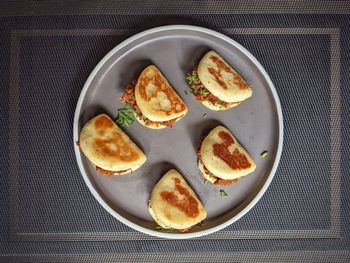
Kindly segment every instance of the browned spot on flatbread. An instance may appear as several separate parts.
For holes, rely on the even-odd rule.
[[[181,199],[175,194],[172,192],[166,191],[162,191],[160,194],[162,199],[169,203],[170,204],[176,207],[183,212],[189,217],[195,218],[199,213],[198,203],[197,201],[186,188],[181,185],[181,181],[177,178],[172,178],[174,179],[175,187],[175,191],[176,191],[181,195]]]
[[[95,122],[95,128],[99,130],[102,129],[111,128],[113,127],[113,123],[110,118],[109,118],[105,116],[102,116],[98,118]]]
[[[229,146],[235,143],[234,142],[234,141],[230,134],[226,132],[222,131],[220,132],[219,132],[218,136],[220,137],[223,142],[224,145],[228,147]]]
[[[123,138],[121,134],[117,132],[113,132],[111,137],[109,138],[103,139],[97,138],[93,143],[94,148],[98,151],[101,152],[102,156],[111,157],[113,157],[122,161],[129,162],[136,161],[139,157],[139,153],[134,150]]]
[[[214,75],[214,77],[216,81],[220,86],[226,90],[227,89],[229,88],[227,86],[223,79],[222,75],[221,75],[220,71],[216,71],[214,68],[208,67],[208,71],[213,77]]]
[[[215,79],[222,88],[227,89],[229,89],[228,88],[221,74],[222,70],[233,75],[233,82],[238,86],[240,90],[244,90],[249,88],[249,87],[245,81],[238,73],[234,71],[222,61],[217,57],[213,55],[212,54],[209,58],[211,61],[215,63],[218,69],[219,70],[216,70],[210,67],[208,70],[209,73],[214,76]]]
[[[159,111],[163,111],[164,112],[168,115],[170,115],[182,112],[187,108],[184,104],[179,98],[175,92],[170,86],[164,79],[160,72],[158,70],[154,70],[151,78],[146,77],[147,73],[143,74],[143,75],[141,79],[139,79],[140,83],[139,87],[140,95],[146,102],[150,101],[152,97],[156,98],[159,91],[160,92],[164,92],[171,103],[171,107],[169,110],[165,110],[160,107]],[[146,89],[146,87],[151,83],[156,87],[154,91],[151,96],[147,96]]]
[[[230,134],[224,131],[220,131],[219,134],[218,134],[222,141],[222,143],[215,143],[213,146],[213,154],[221,159],[229,166],[234,170],[238,170],[245,169],[251,167],[251,163],[248,161],[247,157],[243,154],[237,149],[235,149],[232,154],[228,148],[228,147],[234,143],[234,141]]]
[[[96,120],[94,124],[95,124],[95,128],[98,133],[102,135],[103,135],[107,128],[108,129],[113,128],[114,125],[111,119],[105,116],[101,116]]]
[[[228,186],[236,183],[240,180],[239,179],[235,179],[229,180],[216,177],[218,179],[213,183],[216,185],[224,186]]]
[[[165,213],[165,217],[169,220],[172,220],[172,216],[168,213]]]

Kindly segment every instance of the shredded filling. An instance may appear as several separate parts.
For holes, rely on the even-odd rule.
[[[130,169],[122,170],[118,171],[114,171],[106,170],[100,167],[96,166],[96,171],[97,171],[102,174],[108,176],[110,176],[119,175],[128,171],[133,171]]]
[[[171,120],[158,122],[150,120],[142,114],[142,113],[136,102],[135,95],[135,90],[136,82],[135,80],[126,86],[124,94],[121,98],[122,101],[131,105],[133,108],[138,118],[142,119],[145,123],[147,125],[155,125],[157,128],[160,124],[161,125],[171,128],[178,118],[172,119]]]
[[[188,227],[190,228],[180,229],[179,231],[183,233],[187,232],[192,228]]]
[[[212,103],[214,105],[220,107],[227,108],[233,103],[230,103],[223,101],[211,93],[203,84],[200,80],[198,74],[197,68],[194,68],[192,72],[189,74],[187,74],[187,78],[186,78],[190,86],[191,86],[190,91],[195,97],[197,100],[202,101],[208,101]]]

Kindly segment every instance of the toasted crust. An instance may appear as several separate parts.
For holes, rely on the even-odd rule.
[[[197,224],[206,218],[207,214],[205,209],[196,195],[184,179],[177,171],[173,169],[167,172],[159,181],[155,186],[152,192],[149,205],[151,210],[150,214],[161,227],[181,230],[189,228]],[[170,199],[166,198],[170,195]]]
[[[148,128],[153,129],[160,129],[167,128],[167,126],[165,125],[163,125],[159,123],[158,124],[151,122],[152,123],[147,123],[141,118],[135,114],[135,117],[138,122],[142,125]],[[179,121],[182,117],[178,118],[177,118],[175,122]]]
[[[114,171],[118,174],[124,174],[138,169],[147,159],[145,155],[139,147],[122,131],[108,115],[104,114],[100,114],[87,122],[81,130],[79,142],[81,150],[88,159],[96,166],[109,171]],[[125,171],[126,172],[119,173],[118,171]]]
[[[217,126],[205,138],[200,149],[200,153],[203,164],[207,169],[217,177],[227,180],[233,180],[249,174],[256,169],[256,165],[250,156],[242,146],[238,143],[236,139],[229,130],[222,126]]]
[[[200,61],[198,67],[198,76],[203,85],[207,88],[210,92],[221,100],[227,102],[239,102],[243,101],[252,96],[252,90],[245,80],[223,59],[220,55],[213,51],[209,51]]]
[[[167,80],[155,65],[150,65],[143,70],[135,86],[135,96],[136,102],[142,113],[145,117],[152,121],[160,122],[163,121],[168,121],[185,115],[188,111],[187,107],[180,97],[171,86]]]
[[[216,105],[211,102],[207,100],[200,100],[201,103],[208,108],[215,111],[222,111],[230,109],[236,107],[240,104],[240,102],[232,103],[228,103],[228,105],[227,107],[219,106],[221,105]]]

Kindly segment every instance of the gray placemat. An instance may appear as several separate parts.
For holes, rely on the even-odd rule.
[[[121,10],[131,10],[127,3],[118,10],[109,2],[96,11],[94,4],[73,3],[70,10],[66,4],[57,9],[57,17],[52,7],[32,1],[30,16],[23,11],[23,5],[15,11],[7,7],[0,18],[0,73],[0,119],[2,128],[0,132],[0,261],[78,261],[105,262],[124,261],[223,262],[232,260],[250,262],[255,261],[278,262],[292,260],[315,262],[346,262],[350,260],[349,215],[349,55],[349,15],[339,15],[344,12],[343,1],[328,1],[324,4],[304,5],[304,9],[294,11],[285,7],[279,11],[268,2],[258,5],[253,9],[242,2],[236,10],[229,1],[219,1],[220,5],[194,1],[181,1],[192,8],[197,4],[198,15],[175,16],[178,5],[173,4],[167,9],[157,7],[158,0],[147,3],[147,11],[140,11],[145,2],[140,2],[134,15],[123,15]],[[215,234],[195,240],[174,241],[157,239],[137,232],[120,223],[103,210],[87,189],[77,167],[72,146],[72,126],[75,104],[86,79],[99,60],[112,48],[130,35],[149,27],[170,23],[188,23],[210,27],[228,35],[251,51],[267,70],[275,85],[281,100],[285,123],[285,143],[279,169],[270,187],[262,199],[247,215],[231,226]],[[333,2],[329,15],[323,8]],[[320,15],[314,10],[324,10]]]

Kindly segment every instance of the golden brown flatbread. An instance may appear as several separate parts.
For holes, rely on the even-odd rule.
[[[143,70],[135,86],[135,97],[137,105],[145,117],[152,121],[158,122],[167,121],[182,117],[186,114],[188,110],[185,104],[156,66],[150,65]]]
[[[191,188],[177,170],[172,169],[165,174],[159,181],[154,188],[152,192],[149,204],[149,211],[151,215],[158,224],[164,228],[168,228],[181,230],[185,230],[197,224],[206,218],[207,213],[201,202]]]
[[[234,103],[241,102],[247,99],[252,96],[252,90],[245,80],[217,53],[213,51],[208,51],[210,52],[206,53],[199,63],[198,68],[198,76],[203,85],[215,96],[221,100],[225,102]]]
[[[79,141],[80,149],[84,154],[98,169],[101,172],[108,175],[128,173],[137,169],[147,160],[146,156],[136,144],[124,133],[108,115],[104,114],[100,114],[87,122],[81,130]],[[113,172],[108,174],[103,170]]]
[[[233,180],[249,174],[256,169],[256,165],[248,153],[237,141],[231,132],[223,126],[217,126],[207,135],[203,141],[199,152],[200,158],[199,169],[207,178],[209,173],[213,174],[216,177],[227,180]],[[209,172],[203,173],[205,167]],[[208,178],[209,182],[213,180]]]

